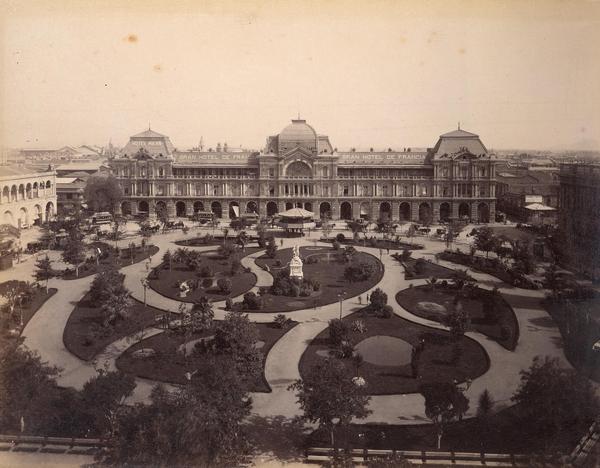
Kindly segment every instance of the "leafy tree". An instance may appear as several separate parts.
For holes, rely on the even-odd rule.
[[[91,176],[87,181],[84,190],[84,197],[89,206],[95,211],[106,211],[113,214],[116,207],[123,197],[123,190],[115,177],[111,175],[99,175]]]
[[[441,441],[446,426],[453,420],[461,417],[468,409],[469,404],[468,400],[464,395],[453,383],[447,382],[436,382],[436,383],[421,385],[420,392],[425,400],[425,413],[435,426],[437,434],[437,449],[441,449]]]
[[[169,222],[169,216],[168,211],[166,206],[162,204],[156,206],[155,210],[157,218],[159,222],[162,226],[163,232],[165,231]]]
[[[575,370],[560,368],[558,358],[543,357],[534,358],[531,368],[521,371],[521,383],[512,398],[513,402],[519,404],[523,424],[535,425],[537,432],[548,437],[557,436],[566,426],[576,431],[587,427],[598,413],[600,406],[593,387],[588,379],[578,374]]]
[[[275,324],[277,328],[285,328],[289,322],[289,319],[283,314],[277,314],[274,319],[274,324]]]
[[[475,235],[475,242],[474,244],[477,249],[486,253],[487,258],[489,256],[489,252],[493,250],[497,243],[496,238],[491,229],[487,227],[483,227],[479,229]]]
[[[168,265],[169,269],[169,271],[172,271],[173,256],[170,250],[171,249],[167,249],[163,255],[162,260],[163,264]]]
[[[231,255],[233,255],[237,249],[235,245],[233,243],[229,242],[224,242],[221,246],[220,244],[218,251],[220,256],[227,259],[231,257]]]
[[[106,327],[115,323],[116,321],[128,318],[130,313],[130,309],[133,303],[129,293],[125,288],[122,288],[110,293],[106,298],[101,306],[101,311],[104,318],[102,324]]]
[[[245,293],[243,297],[243,305],[245,309],[252,310],[260,310],[262,307],[262,299],[253,292],[249,291],[250,292]]]
[[[150,405],[139,404],[120,413],[117,419],[117,426],[105,451],[100,454],[99,461],[104,464],[123,466],[177,466],[222,467],[237,466],[250,451],[243,421],[249,416],[252,403],[233,365],[222,359],[217,361],[209,357],[200,367],[195,377],[190,380],[190,384],[171,394],[160,386],[153,388]]]
[[[377,310],[381,310],[387,304],[388,298],[386,293],[380,288],[376,288],[370,295],[370,302],[373,309]]]
[[[144,245],[144,249],[147,245],[147,243],[154,233],[151,226],[149,221],[147,220],[143,220],[138,223],[139,227],[139,230],[140,234],[145,242]]]
[[[339,361],[326,358],[311,368],[302,379],[297,380],[288,388],[295,391],[303,414],[302,419],[317,424],[330,432],[332,445],[335,446],[334,427],[347,427],[353,418],[362,419],[368,416],[371,412],[367,407],[370,400],[363,387],[355,383],[352,376]]]
[[[359,262],[357,263],[353,263],[346,267],[344,271],[344,278],[350,282],[356,282],[365,281],[369,279],[375,272],[375,268],[372,263],[366,262]]]
[[[131,396],[136,386],[134,378],[119,371],[106,371],[99,369],[97,374],[84,384],[81,394],[83,406],[87,415],[87,425],[92,429],[92,433],[103,436],[113,434],[116,429],[116,422],[117,414],[121,407],[127,397]]]
[[[325,237],[327,239],[332,230],[332,225],[328,220],[324,220],[322,224],[322,230]]]
[[[266,253],[270,258],[275,258],[278,248],[274,237],[270,237],[267,244]]]
[[[332,345],[336,347],[340,347],[342,343],[348,339],[350,332],[350,328],[347,323],[342,320],[338,319],[331,319],[329,322],[329,328],[328,326],[330,340]]]
[[[79,231],[74,229],[69,237],[62,253],[62,257],[65,262],[74,266],[76,270],[76,275],[78,278],[79,266],[85,259],[85,245],[79,232]]]
[[[110,297],[116,295],[120,295],[126,292],[124,285],[123,286],[124,275],[120,272],[114,264],[97,274],[92,282],[89,293],[89,298],[90,302],[101,306]]]
[[[485,435],[488,432],[490,423],[490,418],[493,410],[494,402],[490,394],[486,388],[480,395],[478,400],[477,417],[481,427],[481,428]]]
[[[36,281],[45,281],[45,289],[48,294],[48,280],[54,276],[51,261],[47,255],[38,259],[35,264],[36,268],[34,275]]]
[[[192,306],[190,313],[192,331],[200,331],[212,328],[214,316],[214,312],[212,306],[207,297],[203,296]]]
[[[214,342],[217,353],[231,356],[234,362],[241,379],[251,379],[256,377],[260,373],[262,366],[262,355],[255,345],[259,338],[259,333],[257,327],[248,319],[247,315],[243,315],[238,312],[228,312],[224,320],[220,322],[215,331],[215,335]]]
[[[219,278],[217,281],[217,285],[222,294],[227,295],[231,293],[232,289],[232,283],[230,279],[226,278]]]
[[[462,337],[469,327],[470,323],[470,319],[467,311],[466,311],[457,297],[454,301],[452,309],[444,318],[444,324],[450,329],[450,333],[454,340],[457,341]]]

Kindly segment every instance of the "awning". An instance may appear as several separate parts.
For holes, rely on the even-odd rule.
[[[232,208],[233,212],[236,217],[239,217],[239,206],[232,205],[234,206],[230,207]]]
[[[533,204],[526,205],[525,208],[532,211],[555,211],[555,208],[539,203],[531,203]]]

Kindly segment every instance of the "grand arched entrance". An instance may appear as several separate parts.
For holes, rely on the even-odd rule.
[[[14,219],[13,215],[11,211],[8,210],[4,212],[3,217],[3,224],[9,224],[13,226],[14,226]]]
[[[28,212],[26,208],[25,207],[21,207],[19,211],[19,217],[18,221],[19,227],[26,223],[28,224],[29,222]]]
[[[193,207],[195,213],[204,211],[204,206],[203,202],[199,201],[195,201],[197,202],[194,202]]]
[[[175,206],[176,208],[176,216],[179,217],[185,217],[186,215],[186,206],[185,202],[181,201],[177,201]]]
[[[211,211],[217,218],[221,218],[222,216],[222,207],[220,202],[216,201],[215,201],[211,203]]]
[[[458,213],[460,218],[463,219],[470,219],[470,207],[468,203],[464,202],[459,204],[459,211]]]
[[[363,219],[370,220],[371,218],[371,208],[369,203],[365,202],[364,202],[360,204],[360,218]]]
[[[167,207],[166,203],[163,201],[158,201],[156,204],[155,209],[155,213],[159,218],[162,217],[166,217],[168,216]]]
[[[392,211],[391,204],[388,202],[384,202],[380,204],[379,211],[379,220],[384,221],[390,221],[392,218]]]
[[[258,207],[255,201],[249,201],[246,205],[246,213],[249,214],[258,214]]]
[[[430,224],[432,221],[432,213],[431,208],[429,204],[424,202],[419,205],[419,222],[423,224]]]
[[[319,207],[319,215],[321,219],[327,219],[331,218],[331,206],[329,202],[322,202]]]
[[[295,205],[291,202],[286,202],[285,205],[285,209],[286,211],[292,209],[294,206]]]
[[[131,203],[128,201],[123,201],[121,204],[121,212],[123,216],[131,215],[132,210],[131,209]]]
[[[140,201],[138,204],[138,214],[142,216],[142,217],[150,215],[149,214],[149,205],[147,201]]]
[[[482,202],[478,204],[477,209],[478,222],[483,223],[488,223],[490,222],[490,218],[489,207],[487,203]]]
[[[274,216],[278,211],[278,207],[276,203],[272,201],[269,201],[266,206],[267,212],[267,216]]]
[[[448,222],[450,220],[451,212],[450,204],[446,202],[444,202],[440,204],[440,209],[439,207],[440,213],[440,221],[444,222]]]
[[[399,217],[400,221],[409,221],[411,218],[411,207],[409,203],[408,202],[404,202],[400,204],[399,209]]]
[[[348,202],[342,202],[340,206],[340,218],[346,220],[351,220],[352,218],[352,207],[350,203]]]
[[[46,205],[45,211],[46,215],[45,214],[46,220],[49,220],[54,216],[55,212],[54,204],[52,202],[48,202]]]
[[[34,207],[34,211],[35,219],[33,220],[34,224],[38,225],[42,225],[40,224],[43,223],[43,211],[41,206],[37,204]]]

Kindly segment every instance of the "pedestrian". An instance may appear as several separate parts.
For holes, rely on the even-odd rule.
[[[358,300],[360,305],[362,305],[362,295],[359,295]]]
[[[367,292],[366,297],[366,303],[369,303],[369,295]]]
[[[316,298],[313,302],[313,309],[316,310],[317,306],[317,302]]]
[[[283,247],[283,239],[280,239],[280,246]]]
[[[391,254],[390,253],[389,247],[385,250],[387,250],[387,255]]]

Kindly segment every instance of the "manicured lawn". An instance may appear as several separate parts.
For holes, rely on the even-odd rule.
[[[362,356],[365,359],[358,372],[367,382],[368,393],[372,395],[417,393],[421,385],[425,383],[456,380],[462,382],[468,379],[475,379],[487,371],[489,367],[489,359],[483,348],[474,340],[464,337],[457,342],[453,341],[448,332],[435,330],[394,316],[388,319],[375,317],[371,315],[363,316],[363,311],[358,311],[342,319],[349,324],[356,320],[362,320],[366,326],[366,332],[362,333],[352,332],[352,342],[360,348],[360,342],[373,337],[396,337],[413,347],[418,345],[421,339],[425,339],[425,346],[420,358],[419,378],[413,378],[410,365],[412,352],[408,349],[403,353],[395,353],[394,358],[397,358],[398,365],[379,365],[368,361],[374,357]],[[323,359],[325,359],[332,349],[328,327],[310,342],[300,361],[300,374],[304,375],[309,369]],[[356,369],[351,359],[340,359],[350,374],[356,375]],[[454,360],[457,344],[462,350],[456,361]],[[381,358],[390,353],[390,349],[382,349]]]
[[[144,249],[138,244],[133,254],[133,260],[128,247],[120,249],[118,258],[113,246],[103,242],[93,242],[87,247],[94,248],[99,248],[107,255],[99,261],[97,265],[95,260],[92,259],[79,267],[79,276],[76,276],[75,267],[70,267],[61,275],[62,279],[69,280],[77,279],[93,275],[105,269],[110,265],[116,262],[119,267],[122,267],[137,263],[146,259],[158,252],[158,247],[153,245],[147,245]]]
[[[487,426],[482,425],[477,419],[468,419],[448,425],[443,433],[441,451],[504,453],[522,454],[551,453],[555,452],[570,453],[583,435],[583,430],[565,427],[557,437],[550,439],[541,435],[535,424],[530,424],[519,418],[519,406],[517,405],[505,409],[491,416]],[[340,430],[335,434],[340,447],[379,449],[395,449],[399,451],[436,451],[436,428],[431,424],[411,425],[352,424],[347,431]],[[312,447],[327,447],[331,445],[328,431],[317,430],[309,436],[307,444]],[[470,407],[476,406],[477,401],[470,401]]]
[[[166,331],[137,343],[131,347],[117,359],[116,363],[119,369],[125,372],[141,377],[168,383],[183,384],[187,383],[185,372],[193,372],[205,358],[205,354],[188,354],[187,359],[178,349],[186,340],[185,335],[174,331]],[[288,331],[298,322],[292,322],[284,328],[277,328],[273,323],[259,323],[255,324],[259,332],[259,341],[262,345],[260,349],[265,358],[272,346]],[[255,392],[270,392],[271,390],[264,376],[264,360],[263,362],[263,371],[255,381],[250,383],[248,391]],[[141,349],[154,349],[156,353],[154,356],[142,358],[133,356],[134,351]],[[203,337],[211,337],[214,333],[214,328],[195,335],[191,337],[190,341]]]
[[[230,271],[231,259],[222,258],[218,255],[217,250],[202,253],[202,267],[209,267],[212,272],[212,284],[209,288],[202,287],[202,277],[196,272],[189,269],[186,265],[173,262],[171,271],[168,264],[161,264],[152,271],[157,275],[150,275],[149,286],[160,294],[173,299],[184,302],[194,302],[205,296],[214,300],[223,300],[227,297],[235,297],[248,291],[256,284],[256,277],[254,273],[244,271],[242,266],[237,274],[231,276]],[[189,291],[186,297],[180,297],[179,283],[191,280],[199,280],[197,289]],[[216,282],[221,278],[231,279],[232,289],[231,294],[225,295],[219,289]],[[249,255],[263,249],[257,247],[246,247],[243,256]]]
[[[362,236],[355,242],[352,237],[348,238],[340,242],[343,246],[350,245],[364,247],[368,247],[385,250],[417,250],[425,248],[422,244],[401,241],[397,242],[387,239],[381,239],[373,237],[365,239]],[[327,238],[321,238],[321,241],[333,243],[335,236]]]
[[[134,300],[131,309],[131,319],[119,320],[114,326],[104,327],[101,309],[90,304],[87,294],[75,307],[68,320],[63,333],[63,341],[66,349],[81,359],[88,361],[91,360],[111,343],[119,339],[132,334],[154,324],[157,317],[163,315],[165,311],[149,306],[144,307],[143,303]]]
[[[455,273],[454,269],[447,268],[427,260],[421,263],[423,269],[421,273],[417,273],[415,267],[417,262],[416,259],[410,258],[405,261],[399,260],[404,268],[405,270],[405,279],[428,279],[432,277],[439,279],[449,279],[453,277]]]
[[[269,293],[262,295],[264,308],[252,312],[285,312],[321,306],[337,302],[339,293],[346,292],[345,299],[360,295],[377,284],[383,276],[384,268],[382,264],[375,256],[362,252],[357,252],[353,261],[369,263],[373,266],[375,272],[371,277],[364,281],[350,283],[344,277],[344,271],[347,265],[339,258],[340,252],[328,247],[300,247],[300,256],[304,263],[303,268],[304,278],[318,281],[321,289],[306,297],[275,296]],[[269,272],[275,277],[279,271],[286,268],[293,255],[292,248],[278,250],[274,259],[264,255],[256,259],[256,264]],[[317,259],[317,263],[310,263],[307,259],[311,256]]]
[[[475,288],[476,297],[459,299],[464,311],[468,312],[471,319],[471,325],[473,329],[491,338],[508,350],[513,351],[518,343],[519,333],[518,322],[511,307],[502,297],[491,292],[480,288]],[[396,300],[401,306],[414,315],[438,322],[443,323],[443,312],[426,310],[423,306],[419,307],[419,303],[429,302],[439,304],[445,307],[448,312],[452,309],[456,291],[447,287],[437,286],[433,289],[428,285],[404,289],[396,294]],[[485,296],[494,303],[493,311],[487,318],[483,312],[490,309],[481,298]]]
[[[5,305],[2,313],[1,328],[2,332],[0,335],[0,347],[2,347],[10,341],[19,335],[10,333],[9,330],[16,330],[20,329],[21,317],[23,322],[23,329],[39,309],[47,300],[58,291],[54,288],[49,288],[48,293],[46,293],[45,287],[34,287],[32,296],[28,301],[23,303],[21,307],[16,306],[12,317],[8,317],[8,309]],[[11,280],[0,284],[0,294],[1,296],[8,287],[17,284],[23,284],[24,282],[16,280]]]

